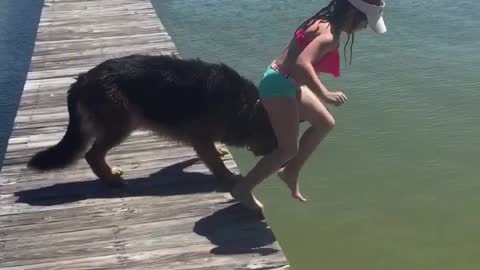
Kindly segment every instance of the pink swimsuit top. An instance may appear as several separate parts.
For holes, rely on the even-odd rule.
[[[316,72],[321,72],[333,75],[335,77],[340,77],[340,59],[339,50],[337,47],[335,50],[325,54],[321,60],[313,64],[314,68],[315,68]],[[303,29],[299,28],[295,33],[295,38],[302,48],[303,49],[308,45],[310,41],[308,41],[306,37]]]

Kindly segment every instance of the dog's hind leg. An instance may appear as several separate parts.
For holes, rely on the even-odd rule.
[[[195,139],[192,143],[192,145],[195,150],[200,158],[205,164],[209,169],[217,178],[228,182],[224,183],[230,187],[233,185],[236,179],[235,175],[227,168],[222,160],[218,151],[214,144],[211,140],[203,140]]]
[[[103,136],[97,138],[93,144],[90,150],[86,153],[85,157],[87,162],[97,177],[105,183],[110,186],[120,186],[124,184],[124,180],[121,176],[123,172],[120,168],[116,167],[112,168],[108,165],[105,159],[108,151],[119,144],[128,136],[129,132],[119,132],[118,133],[116,129],[115,132],[109,132],[109,134],[103,134]]]

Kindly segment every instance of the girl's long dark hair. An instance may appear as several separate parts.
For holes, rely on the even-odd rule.
[[[302,29],[304,30],[310,26],[314,22],[318,20],[324,21],[329,23],[334,27],[332,28],[336,31],[335,35],[339,36],[341,31],[341,30],[345,28],[345,23],[348,19],[347,16],[349,16],[349,11],[354,7],[346,0],[332,0],[327,6],[322,9],[317,13],[308,19],[303,22],[297,29]],[[350,48],[350,59],[349,63],[351,66],[353,54],[353,46],[355,37],[354,33],[349,33],[348,36],[347,41],[344,46],[344,57],[346,63],[346,49],[351,39]],[[362,13],[363,17],[359,19],[366,19]],[[354,21],[357,22],[357,20]]]

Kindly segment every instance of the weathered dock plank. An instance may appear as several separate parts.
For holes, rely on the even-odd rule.
[[[127,186],[121,189],[110,189],[100,184],[85,162],[81,160],[69,169],[40,174],[26,168],[26,162],[36,151],[56,143],[64,134],[68,120],[66,105],[66,91],[76,75],[89,69],[107,59],[136,53],[153,54],[178,54],[176,48],[148,0],[45,0],[30,68],[0,177],[0,269],[191,269],[287,269],[288,265],[284,255],[267,224],[258,213],[253,213],[234,203],[228,194],[218,190],[217,182],[191,148],[145,132],[136,132],[125,142],[111,151],[108,162],[124,167]],[[238,173],[235,161],[230,154],[223,158],[228,168]]]

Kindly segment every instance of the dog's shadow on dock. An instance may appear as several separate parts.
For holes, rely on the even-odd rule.
[[[196,172],[185,172],[184,169],[198,162],[199,158],[194,158],[171,165],[161,169],[161,170],[146,177],[126,180],[126,185],[116,188],[108,187],[99,180],[59,183],[50,186],[16,192],[17,202],[38,206],[50,206],[74,202],[87,199],[100,198],[114,198],[144,196],[167,196],[187,194],[203,193],[226,190],[220,185],[220,181],[216,179],[213,175]]]
[[[17,203],[25,203],[34,206],[50,206],[57,205],[95,198],[114,198],[144,196],[165,196],[222,191],[226,190],[213,175],[194,172],[185,172],[184,169],[196,163],[198,159],[194,158],[166,167],[147,177],[127,180],[125,186],[120,188],[111,188],[104,185],[98,180],[61,183],[50,186],[16,192]],[[210,215],[200,219],[195,224],[193,230],[196,234],[206,237],[215,247],[209,252],[220,255],[254,253],[262,255],[268,255],[280,251],[270,246],[276,241],[262,214],[247,209],[237,203],[226,206],[219,206],[219,210]]]

